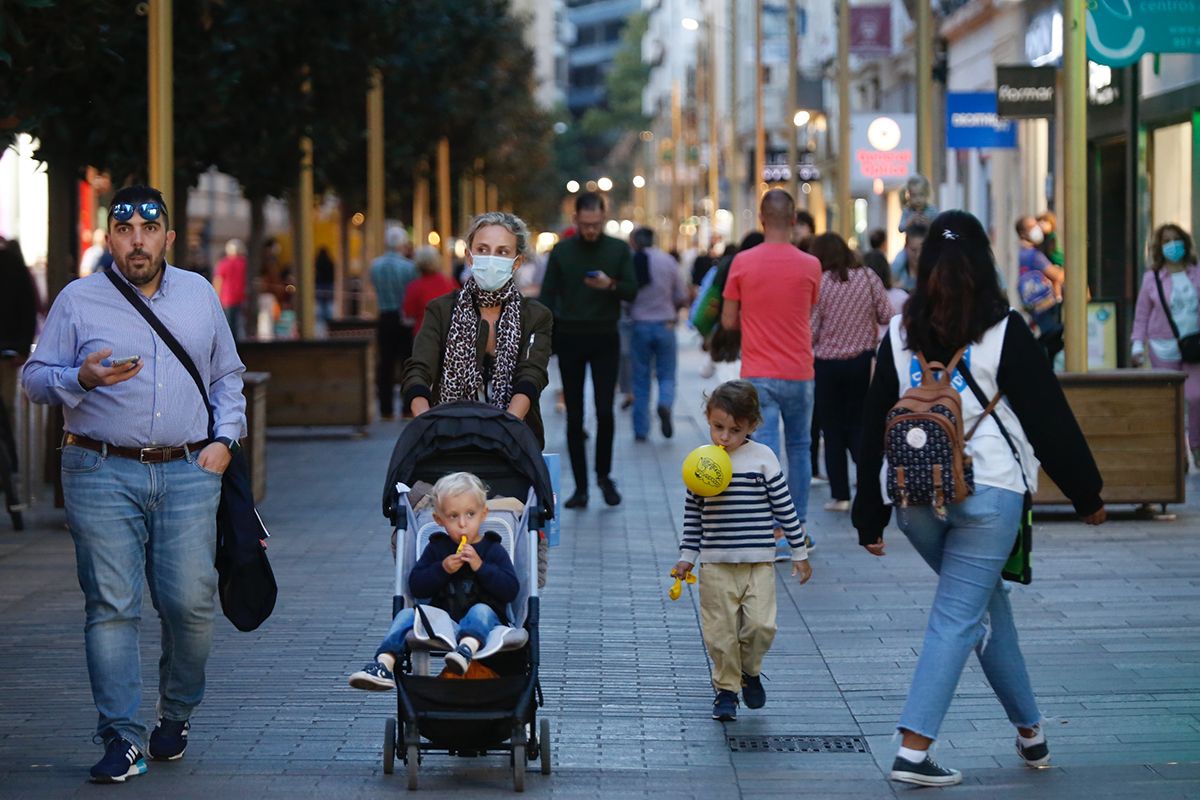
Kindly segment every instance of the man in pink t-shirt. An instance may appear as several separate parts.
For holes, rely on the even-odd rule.
[[[726,329],[742,329],[742,376],[757,388],[764,421],[754,437],[781,457],[779,426],[782,418],[789,490],[801,524],[805,522],[812,465],[810,455],[814,367],[810,318],[818,296],[822,268],[816,258],[798,249],[789,242],[795,213],[793,198],[785,190],[773,189],[764,194],[760,207],[760,220],[766,240],[761,245],[739,253],[733,260],[723,294],[724,300],[721,323]]]
[[[226,256],[218,262],[214,272],[213,284],[235,339],[241,339],[241,311],[246,298],[246,273],[247,265],[245,245],[239,239],[232,239],[227,242],[225,250]]]

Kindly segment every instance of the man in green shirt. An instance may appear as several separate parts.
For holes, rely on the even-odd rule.
[[[638,292],[630,249],[626,243],[603,233],[606,215],[604,197],[594,192],[585,192],[576,197],[574,222],[578,235],[559,242],[551,252],[539,299],[555,313],[554,341],[562,378],[566,408],[568,448],[576,489],[565,505],[569,508],[585,508],[589,500],[584,425],[584,388],[586,369],[590,365],[597,419],[595,454],[597,483],[608,506],[619,505],[621,498],[611,477],[614,424],[613,402],[620,357],[618,325],[621,301],[631,301]]]

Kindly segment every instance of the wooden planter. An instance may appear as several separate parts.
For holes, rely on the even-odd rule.
[[[1104,480],[1103,498],[1107,504],[1183,503],[1185,499],[1185,471],[1186,465],[1183,386],[1185,377],[1183,372],[1133,369],[1060,374],[1060,383],[1090,447]],[[1045,504],[1065,504],[1070,502],[1043,471],[1034,503]]]
[[[373,398],[374,372],[374,342],[367,338],[345,339],[239,342],[239,353],[248,371],[270,373],[270,395],[269,426],[341,426],[364,427],[369,424]]]

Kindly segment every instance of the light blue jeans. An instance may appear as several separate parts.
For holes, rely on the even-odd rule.
[[[1018,727],[1033,727],[1041,718],[1020,647],[1009,598],[1000,576],[1015,539],[1024,499],[1020,493],[995,487],[978,486],[974,495],[947,509],[947,519],[941,520],[930,507],[911,507],[897,510],[897,524],[939,577],[922,648],[898,727],[935,740],[971,650],[975,650],[986,677],[1011,722]]]
[[[649,434],[651,418],[649,409],[651,389],[651,361],[654,361],[658,389],[657,406],[671,409],[674,403],[677,365],[677,344],[673,324],[665,322],[640,322],[633,322],[630,352],[634,398],[633,413],[633,425],[635,436],[644,438]]]
[[[782,462],[783,454],[780,449],[779,428],[782,419],[786,460],[787,482],[799,521],[803,524],[806,520],[809,491],[812,474],[810,447],[814,396],[814,382],[768,378],[746,378],[758,391],[763,423],[752,437],[771,449]]]
[[[486,642],[488,635],[492,629],[500,624],[500,619],[491,607],[482,603],[477,603],[470,608],[460,621],[455,624],[455,634],[458,639],[468,636],[476,639],[481,645]],[[412,608],[405,608],[395,615],[388,633],[376,651],[376,656],[385,653],[398,655],[404,651],[404,643],[408,634],[414,626],[415,613]]]
[[[67,517],[76,552],[78,580],[85,597],[85,643],[90,682],[98,713],[97,738],[105,743],[119,736],[145,749],[147,726],[137,718],[142,692],[139,633],[144,575],[161,622],[162,651],[159,663],[159,714],[170,720],[187,720],[204,695],[206,662],[211,648],[217,575],[214,565],[217,509],[222,476],[203,469],[191,458],[153,465],[69,445],[62,452],[62,475]]]

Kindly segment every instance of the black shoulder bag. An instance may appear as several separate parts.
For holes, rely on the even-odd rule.
[[[1031,583],[1032,519],[1032,495],[1018,449],[997,413],[993,409],[992,416],[1015,458],[1026,488],[1023,498],[1023,504],[1016,537],[1008,559],[1001,571],[1001,577],[1006,580],[1027,585]],[[966,365],[960,361],[958,369],[977,400],[985,409],[989,408],[987,397],[977,383]]]
[[[223,614],[241,631],[248,632],[257,629],[272,613],[277,597],[277,585],[265,551],[265,540],[269,536],[255,507],[248,464],[243,453],[238,448],[223,476],[220,501],[217,513],[216,567],[218,571],[218,588]],[[146,320],[192,377],[205,402],[209,418],[209,439],[214,436],[214,414],[203,380],[192,358],[145,302],[136,297],[134,289],[108,269],[105,274],[125,298]]]
[[[1166,299],[1161,279],[1161,274],[1159,270],[1154,270],[1154,274],[1161,305],[1173,334],[1177,341],[1183,362],[1192,363],[1200,362],[1200,332],[1194,333],[1184,337],[1180,337],[1179,331]]]

